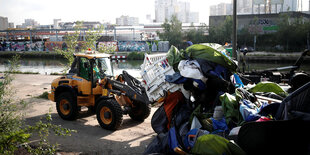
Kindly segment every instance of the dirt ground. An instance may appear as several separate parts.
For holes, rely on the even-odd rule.
[[[59,144],[59,150],[58,154],[132,154],[142,154],[147,146],[155,136],[155,134],[150,123],[151,117],[157,108],[152,108],[150,116],[143,122],[138,122],[131,120],[129,116],[125,115],[123,118],[123,123],[119,130],[113,131],[106,130],[101,128],[98,123],[95,115],[82,116],[74,121],[67,121],[63,120],[58,116],[54,102],[48,100],[35,98],[35,97],[40,95],[44,92],[50,90],[50,83],[58,76],[42,75],[31,75],[17,74],[14,81],[12,83],[13,87],[16,91],[16,99],[21,99],[29,103],[29,107],[25,109],[26,115],[25,117],[27,124],[32,124],[44,117],[47,112],[51,109],[51,112],[53,123],[69,129],[77,130],[77,133],[73,133],[71,137],[63,137],[51,135],[49,138],[50,142]]]

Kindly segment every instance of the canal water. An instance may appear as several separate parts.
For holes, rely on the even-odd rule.
[[[65,63],[67,62],[63,59],[52,59],[32,58],[24,58],[20,60],[20,65],[19,70],[23,72],[38,72],[41,74],[46,74],[48,75],[52,73],[60,73],[63,71]],[[114,75],[118,75],[119,74],[124,70],[125,70],[130,74],[135,77],[139,78],[140,76],[140,67],[143,62],[143,60],[122,60],[117,63],[113,62]],[[261,70],[269,68],[282,67],[292,65],[292,63],[247,63],[246,66],[246,70]],[[7,70],[8,59],[6,58],[0,58],[0,72]],[[301,70],[306,71],[304,72],[310,73],[310,65],[308,64],[304,64],[301,66]],[[242,68],[242,66],[239,67]]]
[[[26,72],[37,72],[40,74],[44,74],[48,75],[52,73],[62,73],[67,62],[66,60],[62,59],[52,59],[32,58],[22,58],[19,63],[20,65],[18,69],[19,71]],[[143,60],[132,60],[128,61],[124,60],[120,60],[117,64],[114,60],[112,64],[114,71],[114,75],[118,75],[119,74],[124,70],[126,70],[130,74],[135,77],[140,77],[140,66],[143,62]],[[7,71],[9,62],[7,58],[0,58],[0,72]]]

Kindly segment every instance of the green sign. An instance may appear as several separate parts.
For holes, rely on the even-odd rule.
[[[274,25],[270,26],[264,26],[263,29],[265,31],[277,31],[278,30],[278,26],[277,25]]]

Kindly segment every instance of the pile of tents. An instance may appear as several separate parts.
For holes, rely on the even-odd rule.
[[[306,84],[294,92],[289,94],[276,83],[266,82],[245,86],[238,74],[238,64],[228,56],[225,49],[220,44],[207,44],[195,44],[183,50],[179,51],[176,47],[172,46],[166,55],[169,65],[173,67],[174,74],[170,75],[165,75],[165,82],[182,86],[182,90],[178,90],[173,92],[167,91],[161,100],[162,104],[156,111],[152,117],[151,123],[153,130],[158,134],[145,150],[144,154],[257,154],[310,154],[310,83]]]

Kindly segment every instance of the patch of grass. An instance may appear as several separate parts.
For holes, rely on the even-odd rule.
[[[48,99],[48,92],[44,91],[46,92],[42,92],[44,93],[40,95],[35,98]]]

